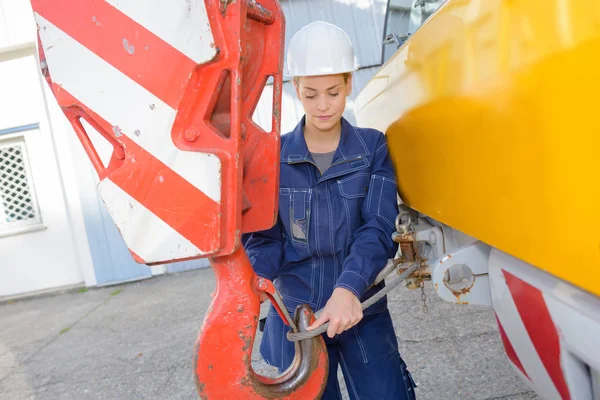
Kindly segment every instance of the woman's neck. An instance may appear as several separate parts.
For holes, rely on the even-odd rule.
[[[328,153],[336,150],[340,141],[341,133],[341,121],[329,130],[321,130],[309,122],[307,121],[304,127],[304,135],[306,143],[310,152],[317,153]]]

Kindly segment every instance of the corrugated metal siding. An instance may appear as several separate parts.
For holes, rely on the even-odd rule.
[[[412,7],[414,0],[390,0],[389,6],[389,10],[387,14],[387,21],[385,29],[385,35],[392,34],[403,35],[409,32],[410,19]],[[385,62],[397,51],[397,47],[395,43],[391,43],[383,46],[383,61]]]
[[[355,49],[359,63],[362,68],[381,64],[382,54],[382,45],[385,17],[388,0],[281,0],[280,2],[286,18],[286,53],[287,45],[295,33],[304,26],[314,21],[321,20],[335,24],[347,32],[351,39]]]

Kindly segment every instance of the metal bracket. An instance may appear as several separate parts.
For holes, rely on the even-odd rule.
[[[267,296],[282,319],[285,324],[291,326],[294,332],[299,332],[297,327],[284,304],[283,300],[281,296],[270,280],[263,278],[257,277],[256,283],[256,287],[259,292],[263,292]]]
[[[390,44],[395,43],[398,49],[399,48],[400,48],[405,41],[409,39],[410,33],[404,34],[405,35],[400,35],[393,33],[391,33],[386,36],[383,42],[385,44]]]
[[[431,267],[433,271],[432,278],[435,290],[442,299],[452,303],[465,304],[492,305],[488,273],[489,263],[489,258],[492,248],[483,242],[476,242],[470,245],[460,248],[448,254]]]

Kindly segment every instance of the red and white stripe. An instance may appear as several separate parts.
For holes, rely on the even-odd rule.
[[[493,303],[497,318],[501,336],[508,357],[524,380],[530,382],[534,389],[544,399],[587,399],[592,400],[593,396],[586,365],[600,371],[600,300],[566,284],[518,259],[493,249],[490,259],[489,277]]]
[[[46,59],[54,86],[61,98],[79,102],[101,118],[98,122],[113,131],[126,150],[125,165],[99,183],[99,192],[130,250],[148,264],[203,255],[215,250],[219,235],[202,235],[218,224],[221,199],[221,162],[215,154],[182,151],[172,143],[171,132],[180,101],[195,65],[212,60],[217,55],[204,1],[136,0],[116,0],[89,2],[62,0],[32,1]]]

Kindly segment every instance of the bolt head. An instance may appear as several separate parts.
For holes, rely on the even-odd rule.
[[[258,283],[259,289],[264,290],[266,290],[268,286],[266,281],[262,279],[260,279]]]

